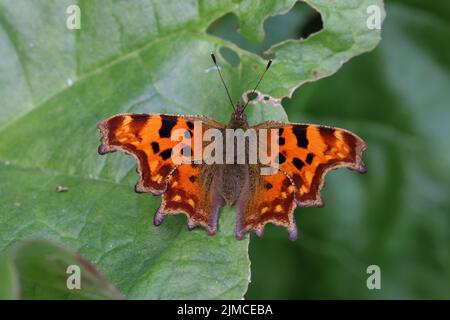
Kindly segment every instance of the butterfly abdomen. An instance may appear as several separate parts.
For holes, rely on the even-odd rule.
[[[242,192],[243,187],[247,178],[248,168],[245,164],[240,165],[236,164],[226,164],[218,166],[218,175],[220,176],[221,186],[220,190],[222,196],[227,204],[231,205],[236,202]]]

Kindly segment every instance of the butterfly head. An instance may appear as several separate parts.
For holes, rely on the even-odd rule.
[[[246,105],[241,103],[242,102],[237,102],[235,110],[231,115],[230,124],[231,127],[240,128],[244,128],[248,127],[247,117],[245,113],[245,109]]]
[[[232,117],[237,120],[247,120],[247,115],[246,117],[245,111],[246,105],[238,101],[236,105],[235,113],[234,111]]]

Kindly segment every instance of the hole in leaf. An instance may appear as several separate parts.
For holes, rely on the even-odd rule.
[[[251,92],[247,94],[247,97],[248,101],[251,101],[258,97],[258,95],[255,91],[255,93]]]
[[[299,30],[300,36],[303,39],[307,39],[310,35],[318,32],[323,29],[323,24],[321,16],[319,13],[313,10],[313,13],[309,15],[306,19],[304,26]]]
[[[225,47],[221,47],[219,50],[219,51],[222,56],[231,66],[236,67],[239,65],[240,61],[240,59],[238,55],[234,51],[230,49]]]
[[[287,97],[283,97],[285,98],[282,98],[281,103],[284,109],[287,110],[286,108],[290,105],[290,101],[291,99]]]
[[[239,25],[237,16],[233,13],[226,14],[212,23],[206,31],[210,34],[231,42],[243,49],[261,55],[265,51],[275,44],[291,39],[295,39],[306,38],[313,33],[320,31],[323,27],[322,20],[320,14],[304,2],[297,2],[286,14],[269,17],[265,20],[263,26],[265,33],[265,37],[263,43],[254,43],[250,41],[237,32]]]

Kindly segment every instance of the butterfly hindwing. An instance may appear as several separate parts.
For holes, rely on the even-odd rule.
[[[184,164],[177,167],[169,177],[167,183],[167,188],[162,197],[162,201],[154,220],[156,225],[160,224],[166,215],[171,214],[185,213],[188,218],[188,228],[191,229],[197,226],[201,226],[205,228],[210,235],[215,234],[217,230],[217,223],[219,210],[223,205],[223,199],[217,191],[214,166],[210,166],[193,164]]]
[[[297,229],[294,218],[295,200],[295,187],[290,179],[285,173],[280,170],[271,175],[261,175],[260,172],[261,167],[257,165],[252,165],[249,170],[249,183],[245,185],[244,191],[237,203],[237,221],[236,236],[240,240],[246,232],[254,230],[258,236],[262,236],[265,224],[270,223],[277,225],[286,227],[289,233],[289,239],[294,240],[297,236]]]

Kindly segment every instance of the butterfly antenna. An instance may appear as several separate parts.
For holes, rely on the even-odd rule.
[[[272,59],[270,59],[267,64],[265,69],[255,87],[252,91],[251,94],[254,94],[256,90],[261,82],[264,76],[270,67],[272,63]],[[247,101],[245,105],[244,106],[243,111],[246,108],[250,101],[247,95]]]
[[[212,53],[211,52],[211,57],[215,66],[216,66],[218,73],[223,84],[225,88],[227,95],[229,99],[230,102],[235,112],[236,110],[231,97],[229,91],[223,78],[222,74],[220,70],[220,68],[217,64],[215,55]]]

